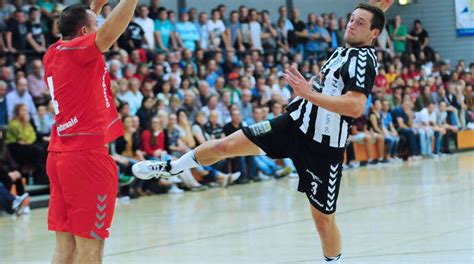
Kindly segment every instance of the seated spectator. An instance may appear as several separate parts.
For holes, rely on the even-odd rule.
[[[454,141],[455,145],[457,140],[456,136],[458,131],[458,127],[449,123],[448,114],[448,107],[446,102],[445,101],[441,101],[438,105],[438,111],[436,114],[437,125],[446,131],[446,133],[443,138],[443,146],[441,152],[444,153],[451,154],[452,150],[450,142]]]
[[[186,146],[191,149],[195,147],[196,146],[196,142],[194,138],[194,136],[192,132],[192,128],[190,124],[189,125],[189,120],[187,114],[185,110],[181,109],[177,111],[177,124],[182,134],[182,139]]]
[[[385,139],[385,143],[387,146],[387,152],[388,158],[394,160],[398,161],[399,148],[405,144],[405,141],[402,141],[394,125],[392,116],[390,112],[390,106],[388,100],[382,100],[382,108],[380,112],[382,117],[384,134]]]
[[[383,119],[381,115],[381,111],[382,107],[381,100],[377,98],[374,98],[372,108],[369,114],[369,118],[368,127],[369,132],[372,133],[371,137],[375,138],[378,150],[381,160],[379,158],[379,162],[388,161],[391,157],[388,155],[392,153],[394,147],[396,147],[392,145],[396,143],[391,140],[391,136],[389,139],[386,139],[386,131],[384,131]],[[387,151],[385,151],[385,142],[387,142]]]
[[[6,97],[7,103],[8,115],[9,119],[13,118],[16,105],[20,104],[24,104],[27,108],[31,117],[37,114],[37,111],[33,101],[32,97],[28,91],[28,82],[26,78],[21,78],[16,81],[16,89],[8,93]]]
[[[21,209],[22,205],[28,197],[29,195],[28,193],[24,193],[23,195],[15,197],[0,183],[0,207],[1,209],[9,214],[18,214]]]
[[[140,82],[137,78],[133,78],[129,80],[129,87],[127,91],[123,96],[122,98],[123,102],[129,103],[128,104],[130,108],[130,113],[131,115],[135,115],[139,108],[141,107],[142,103],[144,97],[140,90]]]
[[[8,118],[7,101],[6,97],[7,85],[4,81],[0,81],[0,128],[6,128],[6,127],[8,123]]]
[[[9,122],[6,136],[6,140],[10,152],[14,160],[19,164],[20,168],[24,168],[25,165],[33,166],[34,172],[35,183],[47,183],[48,181],[45,172],[45,164],[44,153],[38,146],[34,145],[36,138],[36,133],[32,125],[31,125],[27,107],[23,104],[17,104],[14,109],[14,116]]]
[[[27,76],[28,84],[28,89],[30,93],[33,98],[33,101],[37,106],[46,104],[50,99],[50,92],[44,80],[43,65],[41,60],[34,60],[32,63],[32,72]]]
[[[147,128],[149,127],[149,123],[151,119],[157,112],[154,107],[155,105],[155,99],[152,97],[146,97],[142,99],[142,104],[140,108],[137,112],[136,114],[140,120],[140,124],[141,128]]]
[[[7,190],[11,190],[12,186],[15,185],[17,194],[22,195],[26,192],[22,181],[22,176],[18,169],[20,169],[10,153],[6,143],[5,134],[5,130],[1,129],[0,132],[0,185],[2,184]]]
[[[412,104],[409,100],[405,100],[401,106],[394,109],[393,113],[396,120],[395,125],[400,136],[404,138],[408,143],[409,151],[409,156],[413,156],[417,157],[420,153],[417,140],[413,126],[414,113],[412,108]]]
[[[420,153],[423,157],[427,158],[431,158],[433,156],[433,152],[432,145],[434,137],[434,131],[430,123],[430,120],[435,120],[436,116],[435,111],[435,107],[434,103],[429,103],[428,107],[424,108],[419,112],[415,114],[414,122],[416,127],[417,133],[419,134],[420,146]]]
[[[150,123],[147,128],[147,129],[142,132],[141,137],[141,150],[145,152],[146,159],[165,160],[169,160],[170,158],[167,154],[166,150],[165,141],[165,133],[160,123],[160,119],[158,117],[154,117],[150,119]]]
[[[47,112],[47,110],[46,106],[39,106],[37,110],[37,114],[33,116],[33,122],[37,136],[37,141],[42,142],[49,142],[50,137],[51,133],[51,129],[54,122],[54,118],[52,117],[50,113]]]
[[[372,135],[367,129],[367,122],[366,117],[362,116],[355,120],[351,128],[351,134],[348,141],[358,144],[363,144],[365,147],[367,158],[367,165],[373,165],[377,164],[379,160],[383,161],[384,152],[378,153],[380,158],[376,159],[372,159],[372,154],[371,145],[377,140]],[[383,136],[380,141],[380,135],[377,139],[378,144],[383,144]]]
[[[431,103],[434,103],[434,99],[432,98],[431,91],[431,87],[429,86],[424,86],[421,94],[416,98],[415,105],[415,111],[420,111],[424,108],[429,107],[427,106]]]
[[[474,123],[474,96],[472,87],[474,87],[471,85],[467,85],[464,94],[465,102],[467,109],[467,122],[470,123]],[[0,84],[0,99],[1,97],[1,82]]]
[[[228,159],[229,169],[230,167],[230,172],[241,172],[240,178],[235,182],[238,184],[245,184],[249,182],[249,176],[247,173],[247,165],[244,157],[237,157]],[[231,122],[227,123],[223,128],[225,136],[228,136],[237,131],[243,128],[243,126],[241,121],[240,110],[234,109],[231,113]],[[255,176],[254,174],[250,176]]]

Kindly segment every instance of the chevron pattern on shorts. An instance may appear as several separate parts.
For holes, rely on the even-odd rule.
[[[105,223],[105,218],[107,214],[106,214],[105,210],[107,206],[106,202],[107,196],[106,194],[102,195],[97,195],[97,199],[98,201],[96,207],[97,207],[96,218],[95,227],[98,231],[102,229],[104,227]],[[104,240],[93,230],[90,231],[90,236],[98,240]]]
[[[330,165],[329,176],[329,180],[327,198],[328,198],[326,202],[326,211],[330,212],[334,209],[336,192],[336,186],[338,171],[340,164],[335,164],[337,165]]]

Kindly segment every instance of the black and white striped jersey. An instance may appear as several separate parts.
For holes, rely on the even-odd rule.
[[[313,88],[318,92],[331,96],[339,96],[351,91],[358,91],[363,93],[368,96],[372,89],[377,71],[377,61],[374,47],[350,48],[339,47],[331,56],[321,69],[321,73],[313,84]],[[300,97],[295,97],[287,108],[289,114],[301,131],[313,140],[320,143],[327,143],[330,147],[339,148],[345,147],[349,132],[350,127],[353,121],[353,118],[338,114],[317,106],[306,100]]]

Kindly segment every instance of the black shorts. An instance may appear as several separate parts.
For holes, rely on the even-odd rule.
[[[323,138],[323,142],[319,143],[310,138],[299,129],[288,114],[284,114],[274,119],[249,126],[242,129],[244,134],[270,157],[275,159],[290,158],[293,162],[299,175],[298,191],[302,192],[306,194],[310,203],[321,212],[325,214],[333,214],[336,210],[336,205],[342,172],[342,167],[344,155],[344,148],[335,148],[329,147],[329,139]]]

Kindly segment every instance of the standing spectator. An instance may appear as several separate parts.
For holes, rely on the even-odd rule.
[[[400,15],[396,15],[394,25],[390,25],[389,30],[390,36],[392,37],[394,46],[394,50],[397,55],[403,54],[404,53],[406,49],[407,29],[405,24],[402,24],[402,19]]]
[[[112,8],[110,4],[105,4],[102,8],[101,12],[100,13],[97,17],[97,19],[98,27],[100,28],[103,24],[107,18],[110,14],[112,10]]]
[[[429,46],[429,36],[427,31],[423,28],[420,20],[415,20],[414,23],[414,29],[410,32],[409,37],[411,41],[411,47],[412,51],[417,57],[418,58],[421,51],[423,51],[428,61],[432,61],[434,57],[434,50]]]
[[[262,51],[263,47],[262,46],[262,38],[261,40],[262,33],[262,29],[260,24],[258,20],[258,13],[256,9],[250,9],[249,14],[249,24],[251,49],[254,50]]]
[[[34,7],[31,7],[29,13],[29,19],[26,23],[27,34],[26,38],[28,42],[28,48],[36,53],[42,53],[46,51],[46,41],[40,21],[40,15],[39,10]]]
[[[138,10],[139,10],[139,17],[134,18],[134,22],[138,24],[143,30],[146,41],[146,45],[141,45],[143,46],[138,48],[146,48],[149,50],[155,50],[155,38],[154,34],[155,26],[154,21],[150,18],[148,17],[149,11],[148,7],[145,5],[141,5]]]
[[[8,25],[6,36],[6,45],[8,50],[13,53],[25,51],[27,48],[27,35],[28,33],[23,11],[18,8],[13,14],[13,16]]]
[[[267,10],[263,10],[261,14],[262,18],[261,30],[262,30],[261,36],[262,42],[262,46],[264,50],[264,52],[268,54],[272,54],[275,52],[276,46],[276,38],[278,35],[278,33],[271,21],[269,13]],[[283,30],[283,34],[286,35],[288,31],[284,27]]]
[[[179,48],[184,49],[189,49],[193,53],[196,49],[196,43],[199,39],[199,33],[197,28],[195,24],[189,21],[189,16],[185,9],[181,10],[180,17],[180,22],[176,23],[175,30],[175,37],[178,43]]]
[[[3,81],[0,80],[0,128],[6,128],[6,127],[8,123],[8,118],[7,99],[6,94],[7,88],[7,84]]]
[[[343,40],[343,36],[339,35],[338,32],[338,21],[335,19],[331,20],[330,19],[329,24],[328,31],[331,38],[330,47],[329,46],[329,51],[332,55],[332,52],[336,50],[337,48],[342,46]]]
[[[133,51],[133,50],[142,48],[142,46],[146,44],[145,32],[140,25],[136,23],[133,21],[131,21],[123,34],[119,37],[118,42],[117,42],[119,46],[127,51],[127,55]]]
[[[324,27],[324,21],[321,16],[317,16],[313,13],[308,14],[308,27],[307,25],[308,33],[308,41],[306,45],[305,53],[306,58],[320,60],[326,57],[327,55],[328,44],[331,40],[329,33]]]
[[[295,53],[299,53],[303,58],[304,56],[304,52],[307,39],[307,33],[306,25],[300,18],[300,11],[297,9],[293,9],[292,14],[292,22],[294,30],[292,32],[289,36],[289,43],[292,48],[293,48]]]
[[[27,79],[29,88],[28,89],[33,98],[35,105],[45,104],[49,101],[50,97],[48,88],[44,80],[43,65],[41,60],[37,59],[32,62],[32,72],[29,74]]]
[[[16,90],[12,91],[7,94],[7,106],[9,119],[13,118],[14,114],[14,109],[16,105],[21,103],[26,106],[30,114],[30,116],[34,116],[37,112],[32,97],[28,91],[28,81],[24,78],[19,78],[16,83]]]
[[[213,9],[211,12],[211,20],[207,21],[209,31],[212,32],[211,37],[211,41],[212,45],[211,46],[218,50],[224,47],[223,43],[225,47],[229,48],[228,43],[225,43],[224,33],[226,30],[226,28],[222,20],[221,21],[220,13],[218,9]]]
[[[175,43],[173,34],[174,26],[168,18],[168,14],[165,8],[160,8],[159,10],[158,17],[154,21],[155,37],[158,51],[167,52],[172,47],[174,47]]]
[[[228,40],[231,47],[232,47],[240,52],[244,52],[245,48],[242,41],[243,35],[242,37],[242,32],[241,25],[239,21],[239,16],[238,12],[234,10],[234,11],[231,12],[229,22],[226,26],[226,37],[230,40]]]
[[[9,1],[5,0],[0,0],[0,32],[4,32],[6,28],[6,21],[8,21],[13,13],[15,12],[15,6],[7,2]],[[0,41],[3,43],[3,40]]]
[[[150,0],[149,11],[149,15],[148,15],[151,19],[155,20],[159,17],[160,13],[160,0]]]
[[[199,48],[205,51],[206,51],[214,47],[213,36],[213,34],[210,29],[209,26],[210,21],[208,20],[208,16],[206,12],[201,12],[198,19],[197,28],[199,32],[200,38],[198,44],[199,42]]]

